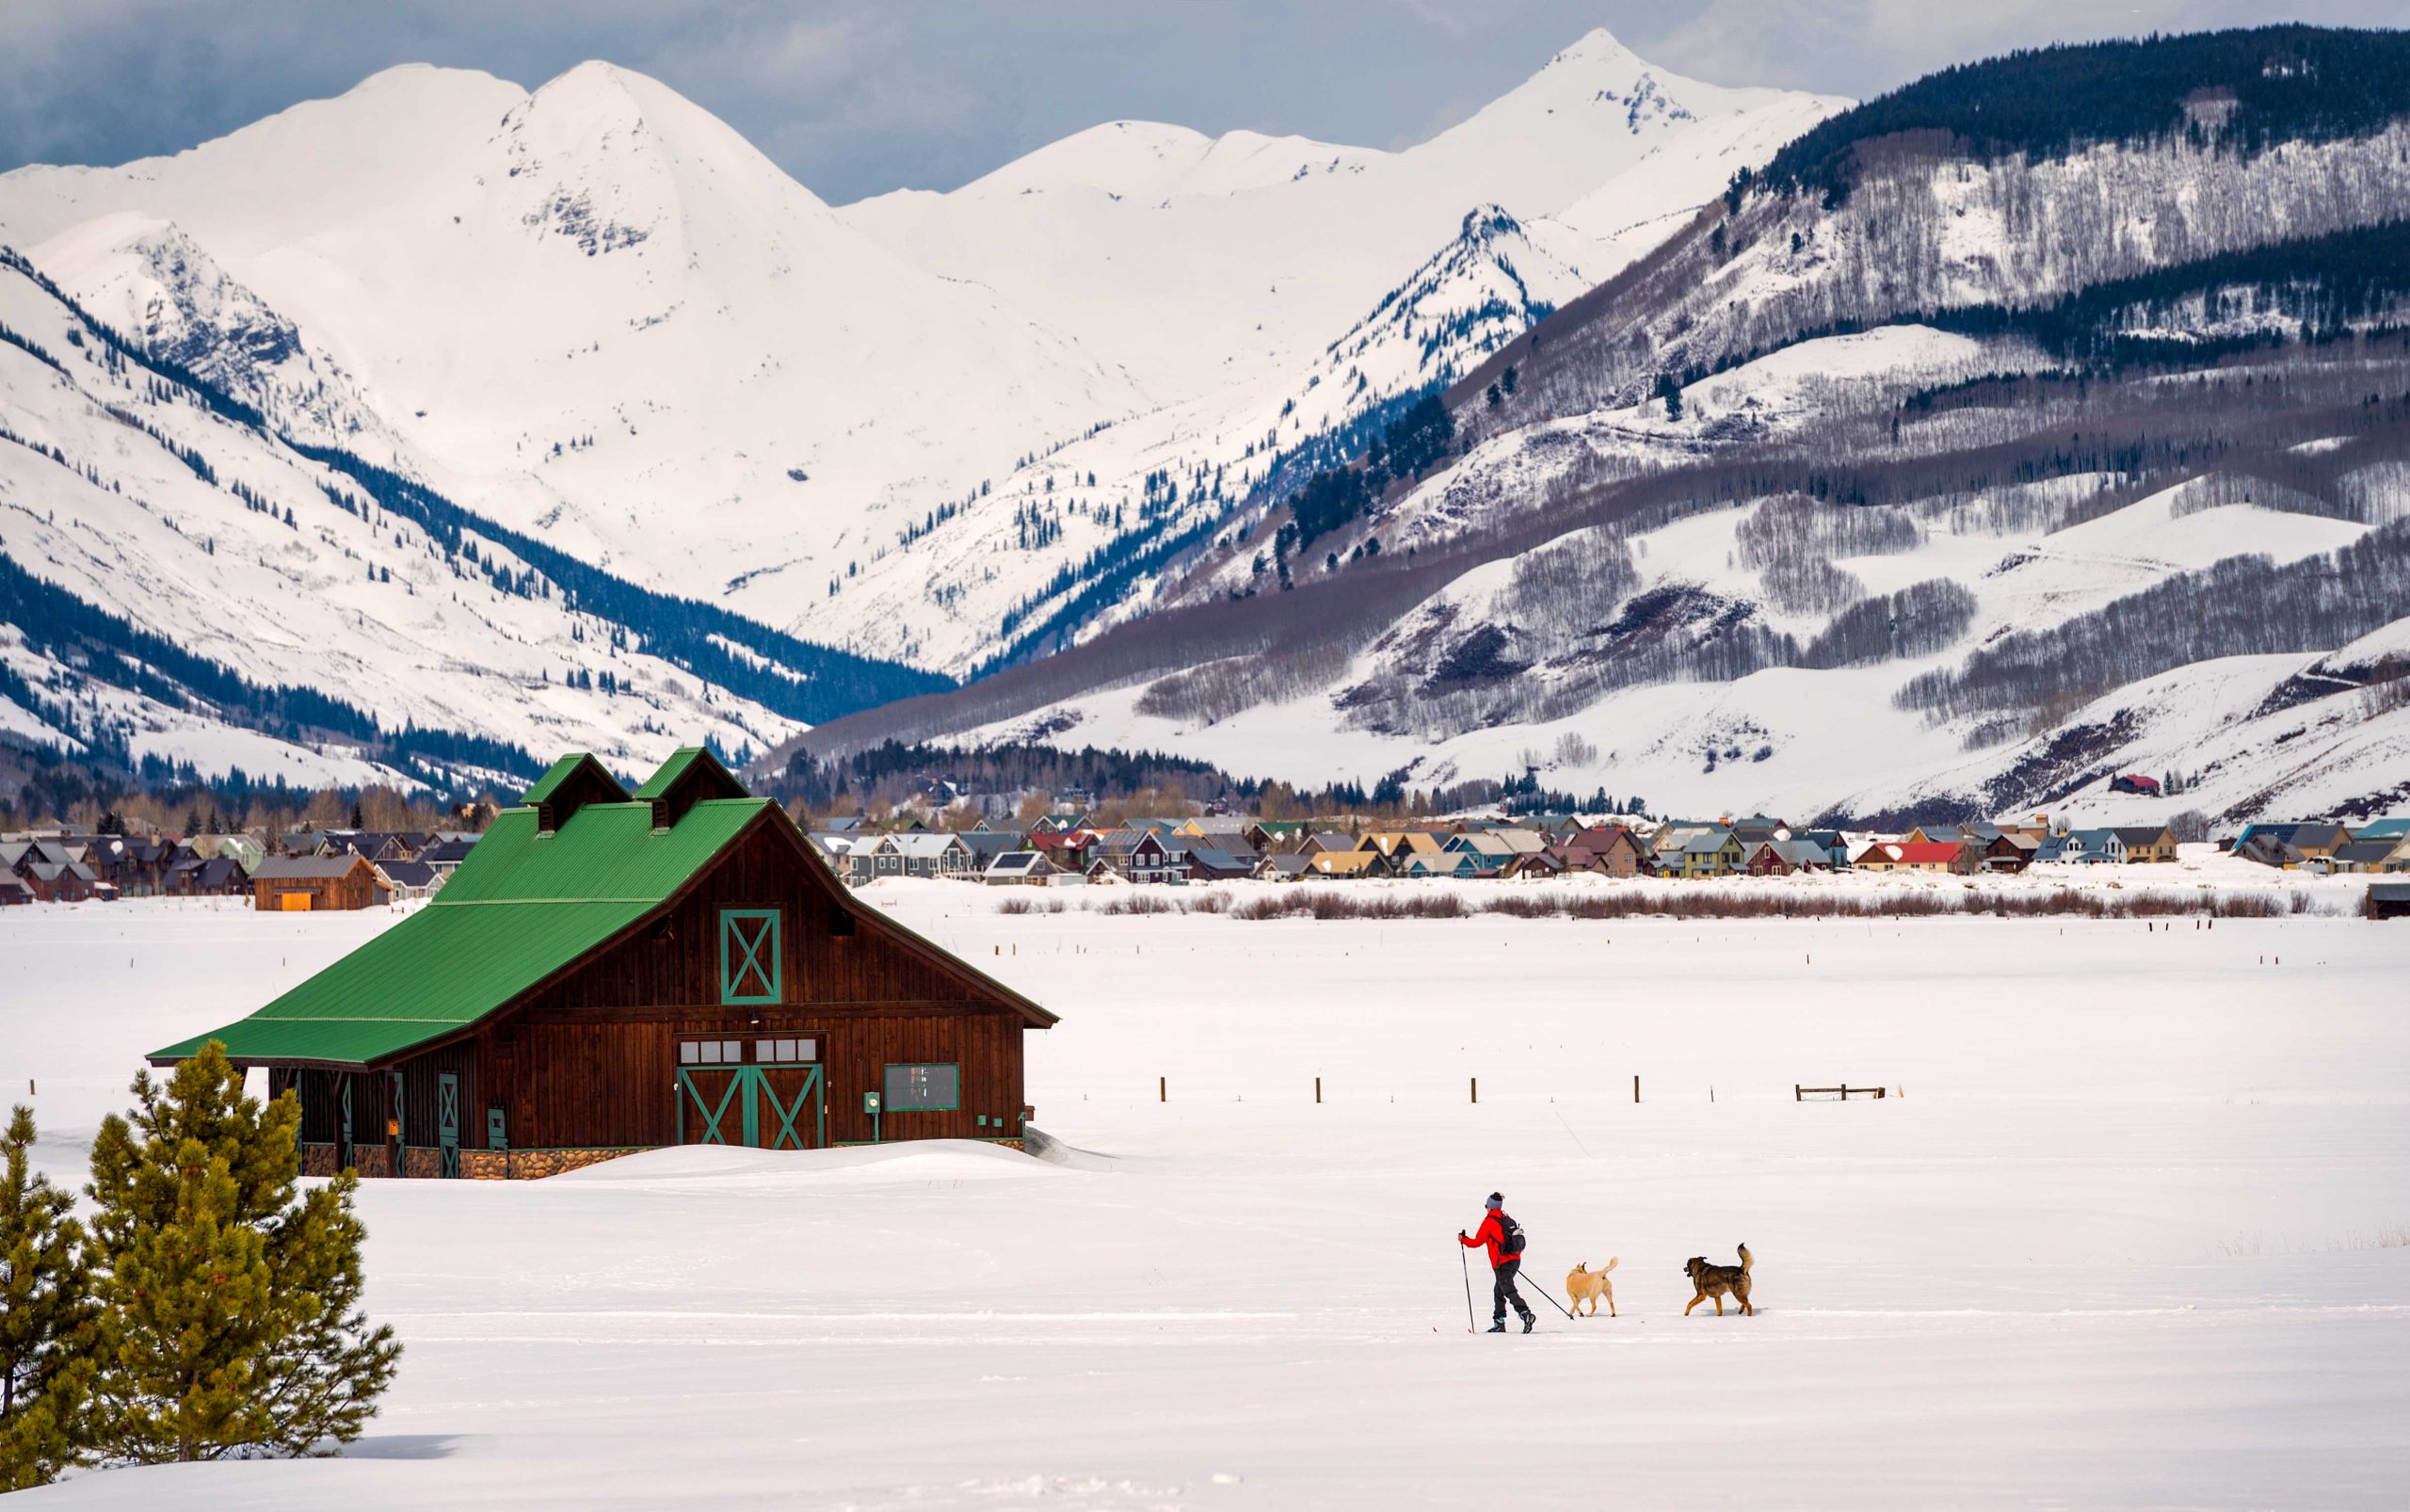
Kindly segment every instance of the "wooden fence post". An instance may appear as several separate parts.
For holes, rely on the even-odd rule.
[[[1314,1080],[1314,1100],[1317,1104],[1322,1103],[1322,1079],[1319,1075]]]
[[[1805,1100],[1799,1084],[1794,1084],[1794,1102],[1801,1102]]]
[[[1159,1102],[1167,1102],[1167,1077],[1159,1075]]]
[[[1635,1074],[1633,1078],[1633,1099],[1636,1104],[1642,1101],[1639,1075]]]
[[[1475,1105],[1478,1102],[1478,1089],[1477,1077],[1469,1078],[1470,1101]]]

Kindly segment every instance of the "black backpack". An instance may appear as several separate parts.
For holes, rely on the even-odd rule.
[[[1519,1259],[1524,1252],[1526,1240],[1523,1228],[1502,1209],[1497,1214],[1502,1234],[1499,1249],[1502,1259]]]

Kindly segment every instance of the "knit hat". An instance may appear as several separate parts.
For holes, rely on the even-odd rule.
[[[1502,1195],[1493,1191],[1486,1199],[1485,1205],[1487,1210],[1499,1210],[1502,1208]]]

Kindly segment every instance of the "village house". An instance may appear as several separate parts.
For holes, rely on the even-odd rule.
[[[377,875],[387,890],[389,898],[394,901],[422,900],[432,896],[444,880],[433,867],[422,861],[395,860],[375,864]]]
[[[1694,835],[1682,847],[1674,860],[1675,875],[1687,878],[1713,877],[1733,875],[1742,869],[1747,859],[1739,837],[1730,829],[1720,827],[1711,827]]]
[[[1402,870],[1406,861],[1418,854],[1436,854],[1444,847],[1441,837],[1428,830],[1411,829],[1369,832],[1360,840],[1358,848],[1375,850],[1390,860],[1393,868]]]
[[[2359,874],[2383,872],[2397,846],[2396,843],[2382,839],[2370,840],[2354,840],[2338,846],[2328,861],[2335,873]]]
[[[305,911],[355,910],[386,903],[388,893],[374,865],[359,853],[345,850],[339,854],[269,858],[251,873],[255,909],[262,911]]]
[[[1307,864],[1306,877],[1320,880],[1354,880],[1385,877],[1392,874],[1389,860],[1376,851],[1351,849],[1324,850],[1305,857]]]
[[[1126,828],[1106,832],[1092,848],[1088,873],[1094,877],[1100,869],[1120,879],[1135,883],[1170,883],[1186,881],[1187,868],[1184,858],[1168,844],[1162,835],[1150,829]]]
[[[2164,826],[2116,827],[2114,830],[2123,858],[2128,863],[2172,863],[2177,859],[2177,844],[2171,830]]]
[[[474,836],[446,835],[439,837],[419,855],[418,860],[428,865],[442,877],[447,877],[469,854],[474,844]]]
[[[1647,860],[1645,848],[1629,828],[1619,825],[1609,825],[1575,831],[1554,849],[1566,871],[1593,872],[1617,877],[1631,877],[1641,874]]]
[[[1250,853],[1237,853],[1216,846],[1200,844],[1190,844],[1180,854],[1187,868],[1187,878],[1191,881],[1215,881],[1244,878],[1252,876],[1257,859]]]
[[[1255,877],[1260,879],[1273,881],[1294,881],[1305,876],[1309,865],[1309,859],[1292,852],[1274,852],[1260,856],[1254,870]]]
[[[1445,849],[1436,852],[1415,852],[1409,855],[1401,875],[1411,877],[1434,877],[1468,879],[1495,874],[1485,868],[1483,858],[1477,852],[1468,849]]]
[[[720,1144],[787,1150],[942,1136],[1018,1144],[1033,1112],[1023,1101],[1022,1037],[1057,1021],[1036,1004],[852,897],[777,803],[749,796],[707,751],[682,751],[635,799],[591,756],[564,757],[493,828],[434,900],[246,1019],[153,1052],[153,1064],[169,1067],[216,1039],[238,1066],[266,1069],[270,1092],[298,1095],[302,1168],[317,1176],[353,1167],[365,1177],[536,1177],[663,1145]]]
[[[1008,851],[992,859],[988,864],[980,879],[992,886],[1028,885],[1044,886],[1062,872],[1042,853],[1036,850]]]
[[[1829,852],[1820,845],[1798,838],[1762,841],[1752,850],[1743,869],[1752,877],[1789,876],[1800,872],[1829,871],[1833,869]]]
[[[880,837],[872,848],[870,860],[874,877],[894,877],[931,879],[962,879],[974,875],[972,853],[958,835],[941,831],[891,833]]]
[[[1296,851],[1310,832],[1309,822],[1302,820],[1256,820],[1245,831],[1246,843],[1261,854]]]
[[[253,891],[249,875],[233,856],[219,856],[180,862],[170,870],[165,890],[170,896],[250,896]]]
[[[1854,869],[1879,873],[1901,872],[1953,873],[1959,875],[1971,875],[1981,869],[1977,851],[1969,843],[1904,842],[1872,844],[1853,861]]]
[[[0,865],[0,907],[28,905],[36,901],[32,887],[12,868]]]

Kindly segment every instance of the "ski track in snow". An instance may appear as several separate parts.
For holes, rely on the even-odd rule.
[[[1210,916],[998,915],[995,893],[956,884],[881,882],[863,895],[1065,1015],[1028,1047],[1039,1126],[1094,1158],[1066,1166],[961,1144],[790,1156],[673,1150],[534,1183],[365,1182],[371,1311],[406,1341],[400,1379],[366,1437],[339,1458],[105,1471],[22,1497],[36,1506],[1121,1508],[1441,1506],[1501,1499],[1530,1506],[2399,1506],[2410,1462],[2400,1424],[2410,1402],[2410,1023],[2401,1013],[2410,929],[2331,916],[2161,928],[2077,921],[1247,923]],[[38,1085],[44,1166],[68,1182],[143,1050],[250,1006],[391,923],[388,913],[280,918],[223,905],[141,902],[1,914],[0,1086]],[[1526,1295],[1615,1255],[1615,1318],[1542,1317],[1534,1337],[1469,1338],[1456,1232],[1496,1185],[1533,1235]],[[1748,1241],[1759,1316],[1683,1315],[1686,1255],[1725,1262]],[[1895,1087],[1882,1102],[1793,1102],[1791,1082]],[[2083,885],[2151,886],[2163,870],[2104,869]],[[2304,879],[2330,904],[2351,884]]]

